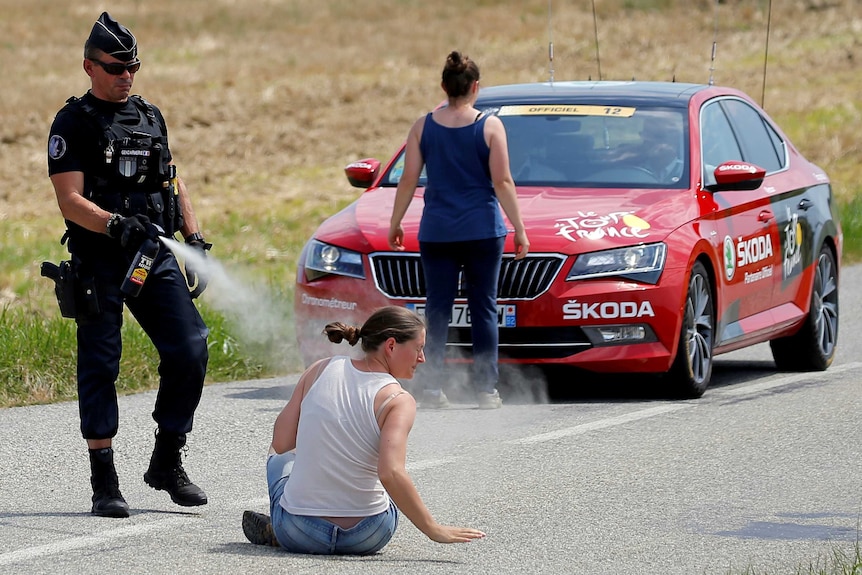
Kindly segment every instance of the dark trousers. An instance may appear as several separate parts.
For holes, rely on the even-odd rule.
[[[77,319],[79,408],[82,434],[85,439],[105,439],[114,437],[118,429],[118,409],[115,383],[118,376],[122,349],[121,332],[124,302],[154,345],[159,355],[160,384],[152,415],[160,430],[170,433],[182,434],[191,431],[194,413],[201,398],[208,359],[207,339],[208,330],[190,296],[185,280],[173,254],[163,246],[138,297],[125,299],[119,289],[129,264],[123,259],[79,261],[79,274],[94,277],[100,312],[83,314]]]
[[[472,378],[474,389],[481,392],[493,392],[498,380],[498,343],[497,288],[505,236],[464,242],[420,242],[420,254],[424,272],[427,297],[425,312],[427,323],[427,332],[425,352],[429,374],[424,380],[426,389],[440,389],[444,383],[440,375],[444,363],[449,321],[458,288],[459,272],[463,271],[469,311],[471,319],[472,353],[473,358]]]

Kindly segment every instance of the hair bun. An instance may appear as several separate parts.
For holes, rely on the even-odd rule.
[[[355,326],[347,325],[340,322],[333,322],[326,325],[323,332],[331,342],[337,344],[343,341],[347,341],[349,345],[353,346],[360,340],[360,329]]]
[[[361,336],[361,329],[354,326],[348,326],[344,335],[346,340],[350,346],[355,346],[358,342]]]
[[[447,56],[446,69],[459,74],[464,72],[467,68],[469,59],[465,57],[458,51],[453,51]]]

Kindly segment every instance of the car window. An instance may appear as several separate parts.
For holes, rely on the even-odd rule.
[[[730,123],[720,103],[716,101],[708,104],[701,111],[701,136],[703,171],[702,177],[705,185],[715,184],[714,170],[721,164],[728,161],[742,161],[743,156]]]
[[[784,167],[785,156],[783,142],[765,120],[760,113],[747,103],[737,99],[725,99],[721,104],[734,128],[739,140],[743,153],[743,159],[764,168],[769,172],[778,171]]]
[[[518,186],[669,188],[687,187],[689,178],[688,125],[682,108],[644,108],[579,105],[524,105],[492,108],[487,112],[497,114],[506,126],[512,176]],[[383,185],[396,186],[403,172],[403,151],[384,176]],[[424,169],[419,184],[425,185]]]

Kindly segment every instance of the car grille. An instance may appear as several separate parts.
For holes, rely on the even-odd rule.
[[[554,254],[527,255],[523,260],[516,260],[511,256],[504,256],[501,267],[498,288],[498,299],[504,300],[536,298],[547,290],[560,270],[566,256]],[[424,275],[419,254],[390,254],[385,253],[369,255],[377,288],[390,298],[424,298],[426,294]],[[466,297],[462,275],[459,279],[458,298]]]

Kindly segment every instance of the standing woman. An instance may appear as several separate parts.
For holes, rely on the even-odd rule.
[[[421,402],[422,407],[440,408],[448,405],[441,377],[452,305],[457,294],[459,273],[463,270],[472,325],[473,383],[480,408],[495,409],[503,405],[497,390],[498,366],[497,286],[507,228],[500,212],[501,205],[514,229],[515,259],[523,259],[529,251],[529,243],[518,206],[514,181],[510,172],[506,131],[499,117],[484,115],[474,107],[479,91],[479,68],[467,55],[454,51],[448,55],[442,74],[442,87],[448,97],[448,105],[417,119],[408,134],[404,172],[399,182],[390,223],[389,244],[392,249],[403,250],[404,233],[401,223],[414,194],[423,166],[427,175],[422,216],[418,236],[427,294],[425,313],[428,324],[428,343],[426,351],[433,377],[427,379]]]
[[[399,511],[435,543],[469,542],[485,535],[476,529],[439,525],[423,502],[406,469],[407,438],[416,417],[416,402],[400,385],[396,378],[410,379],[424,358],[425,329],[423,319],[404,307],[388,306],[373,313],[361,328],[330,322],[324,330],[330,342],[360,343],[364,354],[360,360],[341,355],[316,362],[302,374],[287,405],[276,418],[267,470],[271,516],[245,510],[242,523],[244,533],[251,543],[278,546],[295,553],[364,555],[377,552],[389,542],[397,527]]]

